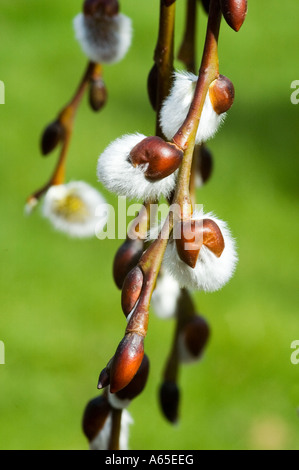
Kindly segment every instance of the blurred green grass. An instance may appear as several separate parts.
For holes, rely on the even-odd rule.
[[[290,103],[290,83],[298,78],[299,3],[290,1],[284,18],[278,2],[250,2],[247,21],[238,36],[223,23],[220,41],[221,72],[233,80],[236,90],[236,100],[225,125],[210,145],[215,157],[215,172],[212,180],[198,195],[198,201],[229,223],[238,241],[240,260],[237,272],[231,283],[216,294],[195,294],[198,309],[210,322],[214,332],[203,363],[184,368],[181,373],[182,401],[180,425],[172,429],[162,418],[157,401],[157,392],[174,325],[151,316],[146,348],[151,360],[150,380],[144,394],[130,406],[135,422],[131,434],[131,449],[298,449],[299,366],[290,364],[291,342],[299,338],[298,317],[298,150],[298,107]],[[0,107],[0,175],[0,200],[2,219],[0,234],[1,266],[1,297],[0,338],[6,345],[6,366],[0,366],[0,449],[87,449],[87,444],[81,432],[81,416],[86,402],[97,395],[96,384],[98,374],[114,352],[124,330],[124,320],[120,308],[120,295],[112,282],[111,267],[119,241],[74,241],[54,232],[37,211],[30,219],[23,216],[24,199],[45,181],[55,164],[55,156],[45,160],[39,157],[38,141],[41,131],[69,98],[85,66],[85,60],[73,37],[71,19],[80,9],[81,1],[1,0],[0,79],[6,84],[6,104]],[[105,77],[109,90],[109,105],[98,115],[92,113],[84,101],[77,118],[68,167],[69,179],[83,179],[98,187],[95,171],[97,157],[110,141],[124,133],[139,131],[151,135],[155,119],[146,95],[146,79],[152,61],[157,32],[158,0],[143,3],[137,8],[135,0],[127,0],[121,9],[134,19],[134,44],[125,61],[105,69]],[[181,37],[184,0],[177,0],[177,46]],[[199,48],[201,52],[205,17],[201,14]],[[115,204],[116,199],[103,190],[108,200]]]

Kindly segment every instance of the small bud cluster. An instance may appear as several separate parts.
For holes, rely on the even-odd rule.
[[[108,212],[105,207],[106,201],[100,193],[86,183],[79,181],[65,183],[65,166],[76,113],[85,91],[89,89],[89,103],[92,110],[98,112],[104,107],[107,101],[108,93],[103,78],[102,64],[115,63],[122,59],[129,49],[132,38],[131,20],[119,12],[119,5],[118,0],[85,0],[82,12],[75,18],[74,23],[76,35],[89,61],[88,65],[78,89],[71,101],[63,108],[56,119],[47,126],[42,135],[40,144],[42,156],[48,156],[61,145],[61,150],[55,170],[48,183],[29,197],[25,209],[26,214],[30,214],[37,205],[40,199],[44,196],[43,214],[52,224],[55,229],[72,237],[83,238],[92,237],[103,229],[107,222]]]
[[[196,188],[202,188],[210,179],[214,166],[213,157],[205,143],[217,133],[234,101],[235,91],[231,81],[219,73],[218,40],[222,15],[235,32],[241,28],[247,13],[247,0],[200,0],[208,16],[206,41],[198,75],[194,74],[195,66],[196,23],[194,15],[199,2],[195,0],[186,2],[186,33],[178,56],[188,70],[174,72],[174,48],[175,0],[160,0],[159,34],[155,54],[155,62],[150,71],[147,84],[150,103],[156,113],[156,134],[149,136],[139,133],[125,135],[114,140],[99,156],[97,166],[97,177],[107,190],[119,196],[138,200],[144,204],[135,220],[137,229],[134,235],[129,228],[125,241],[116,253],[113,266],[113,275],[116,286],[121,292],[121,307],[125,317],[125,332],[112,357],[99,375],[98,388],[103,393],[88,404],[83,417],[83,429],[92,449],[126,449],[128,445],[128,425],[131,419],[126,409],[134,398],[142,393],[148,379],[149,361],[145,353],[145,340],[147,335],[151,306],[159,318],[173,319],[176,324],[173,344],[165,366],[159,397],[162,413],[172,424],[178,420],[180,400],[179,371],[182,366],[202,359],[210,337],[210,328],[207,321],[197,313],[191,291],[213,292],[222,288],[233,276],[237,262],[236,243],[226,223],[209,212],[195,210]],[[119,0],[85,0],[82,12],[74,20],[76,36],[89,61],[88,67],[76,95],[44,132],[41,143],[42,155],[48,155],[61,143],[62,149],[54,175],[46,186],[28,199],[28,210],[34,207],[41,196],[45,195],[43,213],[57,229],[78,237],[93,235],[95,224],[95,207],[105,202],[99,193],[82,182],[65,183],[65,160],[77,107],[86,89],[89,88],[89,104],[94,111],[102,110],[107,100],[107,92],[102,75],[102,64],[115,63],[125,56],[131,43],[132,33],[131,19],[120,13]],[[161,225],[151,213],[150,207],[162,199],[166,199],[170,211]],[[104,214],[101,219],[103,227],[106,222]]]
[[[109,64],[115,63],[123,59],[127,53],[132,41],[132,27],[130,18],[120,13],[119,12],[119,6],[117,0],[87,0],[84,4],[83,13],[80,13],[74,20],[74,26],[76,37],[88,59],[96,63]]]
[[[84,412],[82,425],[84,433],[89,442],[91,450],[114,450],[113,441],[117,442],[119,450],[127,450],[129,438],[129,426],[133,421],[127,409],[132,401],[140,395],[146,386],[149,372],[149,360],[145,355],[136,375],[129,385],[116,394],[112,394],[108,385],[108,380],[103,394],[90,401],[87,405]],[[118,429],[115,423],[115,417],[119,417]]]
[[[118,346],[114,355],[100,375],[99,388],[110,386],[110,393],[117,395],[131,385],[143,360],[151,304],[159,318],[173,318],[177,325],[173,346],[166,365],[160,391],[160,402],[163,415],[172,423],[177,422],[179,415],[180,391],[178,374],[180,366],[201,359],[210,337],[210,329],[206,319],[197,314],[189,290],[213,292],[222,288],[233,276],[237,262],[236,244],[226,223],[209,212],[194,211],[192,204],[196,198],[195,188],[202,186],[210,179],[214,165],[211,153],[205,143],[216,134],[233,104],[235,96],[234,86],[230,80],[219,73],[217,45],[221,16],[237,31],[246,17],[247,6],[245,2],[211,0],[202,4],[209,15],[205,48],[198,76],[189,70],[173,73],[173,64],[170,53],[166,64],[161,36],[165,39],[166,31],[160,31],[155,56],[155,63],[148,76],[148,93],[150,102],[157,115],[157,135],[148,137],[142,134],[125,135],[112,142],[100,155],[97,168],[98,179],[108,190],[118,195],[142,201],[147,205],[163,197],[178,207],[177,211],[170,211],[165,221],[152,230],[152,219],[142,223],[138,239],[132,239],[129,232],[126,241],[119,249],[115,257],[113,271],[115,283],[121,291],[121,306],[127,322],[125,334]],[[161,15],[169,21],[174,20],[174,2],[161,1]],[[186,46],[180,49],[180,59],[186,64],[196,62],[188,57],[185,61]],[[168,50],[172,51],[173,43],[169,35]],[[169,93],[162,92],[167,84]]]

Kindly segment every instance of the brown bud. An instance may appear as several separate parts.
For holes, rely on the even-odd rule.
[[[177,0],[164,0],[164,2],[165,6],[169,7],[170,6]]]
[[[199,316],[194,316],[185,326],[183,332],[183,336],[185,345],[190,354],[195,358],[199,358],[202,354],[207,344],[210,334],[210,330],[209,326],[207,322],[203,317]]]
[[[97,13],[99,13],[106,16],[115,16],[119,11],[119,4],[118,0],[85,0],[83,7],[83,11],[86,16],[92,16]]]
[[[210,0],[201,0],[204,8],[207,14],[209,14],[210,4]]]
[[[135,267],[139,260],[144,250],[144,243],[141,239],[132,240],[128,239],[119,249],[116,254],[114,261],[113,270],[114,281],[119,289],[122,289],[123,284],[126,277],[129,272]]]
[[[44,132],[43,133],[41,143],[41,149],[42,155],[46,156],[52,152],[63,138],[64,134],[64,128],[62,124],[58,121],[54,121],[54,122],[47,126]]]
[[[147,165],[146,169],[144,173],[147,178],[154,181],[162,179],[173,173],[181,164],[184,154],[175,144],[166,142],[159,137],[148,137],[135,146],[130,153],[130,158],[133,166]]]
[[[245,20],[247,13],[248,6],[247,4],[247,0],[220,0],[220,4],[223,15],[226,21],[231,28],[237,32],[239,31]]]
[[[230,109],[233,104],[235,95],[234,85],[226,76],[220,75],[218,79],[214,80],[210,86],[209,90],[209,94],[212,105],[215,112],[219,115],[226,112]]]
[[[199,175],[203,182],[204,183],[206,183],[210,178],[212,174],[213,170],[213,157],[211,151],[204,145],[203,145],[198,148],[197,161],[198,165],[197,168]]]
[[[123,311],[126,317],[130,314],[139,299],[142,289],[144,280],[144,276],[142,270],[137,266],[131,270],[127,276],[125,280],[123,285],[121,302]]]
[[[158,68],[156,64],[154,64],[149,74],[147,84],[148,94],[151,105],[154,111],[157,111],[157,104],[158,84]]]
[[[110,412],[111,408],[106,397],[104,396],[99,396],[88,403],[84,412],[82,425],[83,431],[90,443],[103,428]]]
[[[119,399],[126,400],[134,400],[137,396],[141,394],[144,389],[147,382],[149,371],[149,359],[145,354],[140,367],[137,373],[131,382],[123,389],[116,394]]]
[[[106,368],[104,368],[100,374],[97,387],[99,390],[105,388],[110,385],[110,370],[107,366]]]
[[[202,245],[204,245],[218,257],[220,257],[224,249],[225,245],[223,236],[217,224],[213,221],[209,219],[203,219],[199,220],[188,220],[181,222],[181,238],[176,239],[176,245],[178,254],[182,261],[192,268],[195,268]]]
[[[160,388],[160,403],[163,413],[167,420],[174,424],[178,421],[179,414],[179,410],[180,392],[178,387],[176,383],[169,381],[165,381]]]
[[[123,339],[119,345],[111,365],[110,380],[110,389],[111,393],[117,393],[128,385],[136,375],[144,357],[144,337],[139,335],[136,333],[128,333]]]
[[[96,112],[102,109],[106,103],[107,99],[107,90],[104,81],[100,78],[96,80],[93,80],[90,82],[89,101],[91,108]]]

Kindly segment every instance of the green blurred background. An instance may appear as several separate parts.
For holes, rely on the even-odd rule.
[[[136,449],[299,449],[299,365],[290,364],[291,342],[299,338],[298,315],[298,169],[298,125],[299,107],[290,104],[291,82],[299,78],[299,2],[292,0],[284,3],[249,0],[249,11],[246,23],[237,35],[223,22],[220,39],[220,72],[232,79],[236,89],[236,100],[225,125],[210,145],[215,157],[215,170],[212,181],[198,194],[198,201],[229,223],[238,241],[240,260],[235,278],[221,291],[214,294],[195,294],[198,309],[210,322],[213,334],[203,362],[183,369],[180,378],[182,390],[181,422],[173,429],[161,416],[157,399],[158,385],[171,342],[174,325],[151,316],[146,348],[152,362],[149,383],[144,393],[130,407],[135,423],[131,431],[130,448]],[[1,0],[0,80],[6,84],[6,104],[0,107],[0,141],[1,269],[0,338],[6,346],[6,365],[0,365],[0,449],[87,449],[87,443],[81,431],[82,412],[88,400],[95,397],[98,374],[113,354],[126,326],[120,306],[120,294],[112,281],[111,266],[119,241],[75,241],[55,232],[37,210],[30,219],[23,216],[25,198],[46,181],[54,167],[56,155],[44,160],[40,156],[38,145],[41,131],[71,96],[87,62],[74,38],[71,21],[81,7],[81,1],[35,0]],[[85,99],[77,117],[68,166],[68,179],[83,179],[97,187],[96,168],[97,157],[110,141],[123,134],[138,131],[149,135],[153,133],[155,117],[146,95],[147,74],[153,62],[153,50],[157,36],[158,0],[148,2],[122,1],[122,10],[134,19],[134,43],[125,61],[105,68],[105,79],[109,89],[109,105],[99,114],[91,113]],[[177,47],[181,38],[185,0],[177,0]],[[206,18],[202,12],[199,21],[200,34],[198,48],[200,55]],[[117,199],[103,191],[111,203]]]

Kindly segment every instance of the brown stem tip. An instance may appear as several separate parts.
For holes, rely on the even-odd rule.
[[[106,16],[114,16],[118,14],[119,12],[119,4],[118,0],[85,0],[83,7],[83,11],[86,16],[92,16],[96,14],[97,13],[99,13]]]
[[[57,120],[48,125],[44,131],[42,136],[41,143],[41,151],[43,156],[49,155],[57,146],[63,139],[65,133],[65,129],[63,125]]]
[[[148,76],[147,86],[150,103],[154,111],[157,111],[157,107],[158,89],[158,68],[156,64],[154,64]]]
[[[206,346],[210,336],[210,330],[209,326],[207,322],[203,317],[199,316],[194,316],[186,325],[184,328],[183,333],[184,340],[186,347],[191,355],[195,358],[199,358],[202,354]]]
[[[108,98],[107,90],[104,81],[100,78],[95,80],[91,80],[89,94],[89,102],[92,109],[96,112],[100,111],[105,105],[107,101],[107,96]]]
[[[137,266],[131,270],[125,279],[122,291],[122,297],[121,302],[123,311],[126,317],[130,314],[139,299],[142,289],[144,280],[144,276],[142,270]]]
[[[206,183],[211,177],[213,170],[213,156],[210,150],[204,145],[196,147],[196,151],[195,158],[197,158],[197,170],[201,179],[202,179],[203,183]]]
[[[179,412],[180,392],[178,387],[175,382],[165,381],[162,385],[160,389],[160,404],[164,415],[169,422],[173,424],[177,423],[179,416]]]
[[[122,289],[124,281],[129,272],[136,266],[144,250],[144,243],[141,239],[132,240],[128,239],[121,246],[118,250],[114,259],[113,272],[114,281],[119,289]]]
[[[137,373],[133,379],[128,386],[127,386],[116,394],[119,399],[126,400],[132,400],[142,393],[146,385],[149,373],[149,368],[150,364],[147,355],[144,355],[141,365]]]
[[[164,5],[167,7],[171,6],[174,2],[175,3],[176,0],[162,0],[164,1]]]
[[[218,115],[226,112],[230,109],[233,104],[235,96],[235,92],[233,83],[226,77],[220,74],[219,78],[213,81],[209,88],[209,94],[210,98],[213,108]]]
[[[106,397],[104,396],[100,396],[90,401],[87,405],[84,412],[82,424],[83,431],[90,443],[103,428],[106,421],[111,410],[111,408]]]
[[[111,393],[117,393],[129,384],[135,376],[142,362],[144,355],[144,338],[136,333],[128,333],[123,339],[119,345],[111,365],[110,382],[110,389]]]
[[[247,0],[220,0],[220,4],[223,15],[226,21],[231,28],[237,32],[239,31],[245,20],[247,13],[248,9]]]

